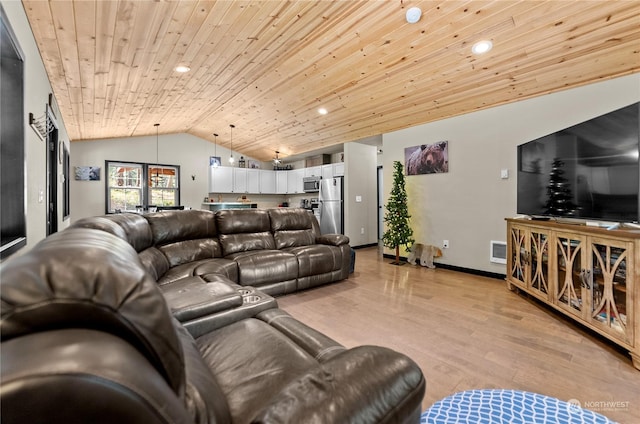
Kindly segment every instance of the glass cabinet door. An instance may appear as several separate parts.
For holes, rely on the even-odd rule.
[[[534,293],[543,298],[548,299],[549,295],[549,238],[548,233],[532,230],[530,236],[530,256],[529,279],[530,288],[534,290]]]
[[[592,286],[590,295],[591,299],[591,322],[625,341],[630,342],[631,335],[628,330],[627,311],[627,283],[628,247],[626,243],[606,240],[593,240],[591,247],[591,262]]]
[[[526,266],[528,258],[527,246],[526,245],[528,230],[515,226],[511,226],[509,235],[511,244],[511,248],[509,254],[509,276],[523,287],[526,287]]]
[[[557,268],[555,290],[555,298],[558,306],[577,316],[583,316],[584,312],[584,306],[585,290],[589,284],[588,277],[585,273],[583,267],[584,238],[574,235],[558,233],[556,239]]]

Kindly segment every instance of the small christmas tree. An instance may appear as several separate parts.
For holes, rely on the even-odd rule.
[[[394,264],[400,265],[399,247],[404,246],[408,248],[414,243],[413,232],[409,225],[409,216],[407,206],[407,199],[403,169],[403,165],[398,161],[394,161],[393,185],[388,202],[385,206],[386,210],[384,221],[387,225],[387,230],[383,235],[382,239],[384,246],[391,248],[395,248],[396,259]]]
[[[563,175],[565,170],[561,170],[565,163],[557,157],[553,161],[551,170],[549,175],[549,183],[547,186],[547,201],[545,205],[547,214],[558,216],[569,216],[574,214],[576,206],[572,201],[572,193],[567,179]]]

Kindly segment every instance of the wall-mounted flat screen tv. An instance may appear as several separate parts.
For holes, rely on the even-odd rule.
[[[640,177],[639,169],[640,117],[640,103],[636,103],[518,146],[517,213],[537,217],[563,217],[620,222],[638,222]]]

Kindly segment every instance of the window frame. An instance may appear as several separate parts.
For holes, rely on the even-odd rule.
[[[180,205],[180,167],[179,165],[124,161],[110,160],[105,160],[105,213],[110,214],[122,212],[137,212],[148,211],[150,206],[164,206],[160,205],[149,204],[152,190],[160,190],[172,192],[174,193],[175,204],[170,206],[176,206]],[[112,199],[111,194],[113,189],[120,187],[116,185],[111,185],[111,166],[139,167],[141,169],[139,189],[134,186],[126,186],[125,189],[134,190],[139,190],[140,203],[131,209],[118,210],[117,208],[112,207]],[[175,170],[175,175],[173,179],[175,183],[175,187],[152,187],[151,180],[151,168],[170,168]],[[136,206],[142,206],[141,210]]]
[[[2,35],[3,53],[1,58],[2,70],[0,80],[3,92],[2,103],[0,107],[0,125],[2,129],[0,137],[0,145],[2,152],[0,156],[0,165],[2,184],[2,199],[0,210],[0,262],[27,245],[27,201],[25,112],[26,106],[26,69],[24,53],[2,5],[0,3],[0,31]],[[12,61],[14,66],[9,65]]]

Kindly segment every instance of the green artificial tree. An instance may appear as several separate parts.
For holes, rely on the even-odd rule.
[[[409,216],[407,205],[407,197],[405,187],[405,181],[403,169],[403,165],[398,161],[394,161],[393,185],[388,202],[385,206],[386,210],[384,221],[387,225],[387,231],[383,234],[382,239],[384,246],[391,248],[395,248],[396,259],[394,265],[400,265],[399,247],[404,246],[409,249],[414,242],[413,236],[413,232],[409,225]]]

